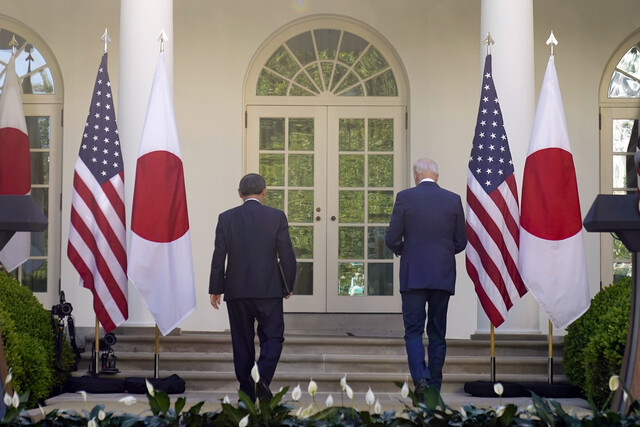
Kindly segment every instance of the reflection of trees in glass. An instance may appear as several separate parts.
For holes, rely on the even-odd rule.
[[[338,254],[339,259],[364,259],[364,227],[339,227],[338,234],[339,241]]]
[[[289,230],[290,236],[297,259],[313,259],[313,226],[290,226]]]
[[[259,150],[284,150],[285,130],[285,118],[264,118],[260,118],[259,145]]]
[[[297,264],[297,273],[295,283],[293,289],[295,295],[313,295],[313,262],[300,262],[300,260]]]
[[[360,262],[361,263],[338,263],[338,295],[343,296],[364,296],[364,264]]]
[[[289,154],[289,170],[288,183],[290,186],[303,187],[313,187],[314,183],[314,154]]]
[[[269,189],[268,187],[265,197],[263,201],[264,205],[276,208],[285,211],[284,202],[284,190],[274,189]]]
[[[388,223],[390,219],[393,207],[393,191],[370,191],[368,194],[368,221],[371,223]]]
[[[313,190],[288,190],[288,214],[289,222],[296,223],[311,223],[313,220],[313,208],[314,194]]]
[[[266,182],[267,186],[280,186],[284,185],[284,154],[271,154],[261,153],[259,156],[259,174],[263,176]]]
[[[360,223],[364,222],[364,191],[356,190],[341,190],[339,193],[339,223]]]
[[[364,187],[364,155],[347,155],[341,154],[339,157],[339,187]]]
[[[364,119],[339,119],[339,151],[364,151],[364,143],[365,139],[364,132]]]
[[[368,132],[369,139],[368,142],[368,147],[370,151],[386,151],[391,152],[393,151],[394,129],[394,124],[393,119],[369,119],[368,124],[369,125]]]
[[[289,118],[289,149],[297,151],[314,151],[314,118]]]
[[[386,187],[393,188],[393,155],[369,155],[368,176],[368,183],[370,187]]]
[[[260,96],[314,96],[326,91],[331,91],[339,96],[397,96],[397,89],[393,72],[382,53],[367,41],[354,34],[339,30],[319,29],[298,34],[279,46],[266,62],[258,78],[256,94]]]

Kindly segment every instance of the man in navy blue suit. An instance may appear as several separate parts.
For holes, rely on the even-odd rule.
[[[418,398],[422,398],[426,387],[431,386],[440,390],[442,382],[442,372],[446,351],[446,332],[447,310],[450,296],[454,294],[456,276],[455,255],[463,250],[467,244],[464,213],[460,196],[442,188],[436,183],[439,177],[437,164],[431,159],[423,158],[416,161],[413,166],[413,175],[416,186],[398,193],[385,240],[388,247],[400,258],[400,287],[405,333],[404,337],[410,372]],[[425,361],[425,349],[422,340],[426,323],[428,342],[428,367]]]
[[[261,205],[266,193],[266,182],[259,174],[248,174],[241,179],[238,192],[243,201],[242,205],[219,214],[215,237],[214,253],[212,258],[209,291],[212,306],[217,310],[221,303],[221,294],[225,295],[230,324],[235,372],[241,389],[253,400],[257,398],[270,400],[272,396],[269,386],[274,375],[282,350],[284,339],[283,297],[288,299],[293,293],[284,294],[283,279],[291,290],[296,277],[296,260],[289,234],[287,217],[281,210]],[[257,364],[261,380],[256,385],[251,376],[251,370],[255,362],[254,331],[256,320],[260,347],[260,353]]]

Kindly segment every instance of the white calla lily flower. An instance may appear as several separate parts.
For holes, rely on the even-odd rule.
[[[97,427],[97,421],[96,423],[95,418],[93,418],[87,423],[87,427]]]
[[[409,388],[406,381],[405,381],[401,389],[401,395],[403,399],[406,399],[408,397],[409,393]]]
[[[230,404],[230,400],[228,395],[225,395],[223,399],[222,398],[222,403],[226,404]]]
[[[104,410],[100,409],[98,413],[98,419],[99,421],[103,421],[106,417],[106,412],[105,414]]]
[[[333,402],[334,404],[333,398],[331,394],[329,394],[325,402],[325,406],[328,408],[333,406]]]
[[[241,419],[238,425],[240,427],[247,427],[247,426],[249,422],[249,414],[246,415],[246,416]]]
[[[14,408],[18,408],[20,404],[20,400],[18,395],[17,392],[14,391],[14,392],[11,403]]]
[[[348,398],[352,400],[354,396],[354,394],[352,388],[347,384],[345,387],[345,391],[347,395]]]
[[[136,403],[137,403],[137,399],[133,396],[126,396],[118,400],[120,403],[124,403],[125,405],[130,406]]]
[[[292,394],[292,398],[294,401],[298,401],[300,398],[302,394],[302,392],[299,384],[293,389]]]
[[[341,378],[340,382],[341,390],[344,391],[345,391],[347,384],[347,376],[346,374]]]
[[[145,382],[147,390],[149,395],[153,397],[155,396],[155,390],[152,384],[146,379],[145,378]]]
[[[372,406],[375,402],[375,396],[370,387],[369,388],[365,396],[365,402],[370,406]]]
[[[260,375],[258,367],[256,362],[255,361],[253,367],[251,371],[251,376],[255,384],[256,383],[257,384],[260,380]]]
[[[86,404],[87,399],[87,395],[86,391],[82,391],[83,390],[75,392],[79,394],[83,397],[83,400]]]
[[[379,415],[380,414],[382,413],[382,408],[380,403],[378,399],[377,399],[374,406],[374,413]]]
[[[501,382],[496,382],[493,387],[494,391],[498,396],[502,396],[502,395],[504,392],[504,387]]]
[[[11,406],[12,402],[12,400],[11,396],[7,393],[5,392],[3,400],[6,407],[7,405],[7,407]]]
[[[620,384],[620,380],[618,375],[614,375],[610,377],[609,382],[609,387],[612,392],[616,391],[619,388]]]
[[[312,380],[310,380],[308,387],[308,392],[312,397],[315,396],[318,387],[316,382]]]

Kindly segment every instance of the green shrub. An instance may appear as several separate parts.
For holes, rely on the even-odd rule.
[[[50,312],[44,308],[29,289],[20,285],[18,281],[8,276],[5,272],[0,272],[0,329],[2,333],[3,347],[7,364],[12,369],[13,377],[12,386],[20,393],[31,391],[28,405],[32,407],[40,400],[47,398],[50,394],[56,381],[56,373],[54,369],[54,337],[51,321]],[[67,360],[64,369],[68,369],[71,365]]]
[[[631,292],[631,278],[625,278],[603,289],[592,299],[590,308],[587,312],[567,328],[567,333],[564,339],[563,369],[571,383],[581,388],[585,395],[593,399],[596,404],[602,404],[609,394],[608,383],[610,376],[619,374],[626,344],[629,316]]]

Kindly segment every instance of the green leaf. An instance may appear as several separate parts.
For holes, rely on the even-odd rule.
[[[428,387],[425,389],[424,396],[425,399],[424,403],[427,408],[431,410],[440,409],[444,411],[446,407],[442,399],[439,391],[434,387]]]
[[[183,397],[179,397],[176,401],[174,406],[176,414],[180,414],[186,403],[186,398]]]

